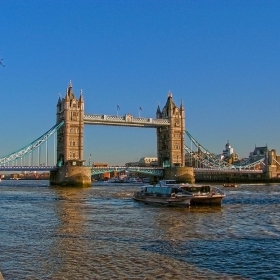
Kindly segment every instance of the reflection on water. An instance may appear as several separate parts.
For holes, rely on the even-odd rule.
[[[280,220],[279,216],[280,204],[280,187],[276,185],[243,185],[233,189],[224,189],[227,195],[221,207],[168,208],[139,203],[132,201],[132,194],[139,188],[134,186],[96,186],[86,189],[60,188],[50,188],[47,181],[1,181],[0,186],[1,193],[0,200],[0,251],[0,269],[6,280],[13,279],[220,279],[277,279],[280,274]]]

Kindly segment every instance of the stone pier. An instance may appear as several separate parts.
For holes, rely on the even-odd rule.
[[[164,179],[173,179],[180,183],[191,183],[191,184],[195,183],[194,171],[192,167],[166,167],[168,168],[164,168]]]
[[[80,187],[91,187],[91,169],[90,167],[80,166],[63,166],[55,169],[50,172],[50,185],[53,186],[61,186]]]

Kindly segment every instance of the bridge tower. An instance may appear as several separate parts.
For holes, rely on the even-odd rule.
[[[185,143],[184,145],[185,137],[185,110],[181,101],[180,107],[177,107],[174,102],[171,93],[169,93],[166,104],[161,111],[159,104],[157,109],[156,116],[158,118],[168,119],[171,126],[165,126],[157,128],[157,143],[158,165],[164,168],[165,172],[164,173],[166,178],[171,178],[175,179],[179,181],[187,181],[193,183],[194,181],[194,175],[193,168],[185,167]]]
[[[60,185],[89,185],[91,181],[90,167],[84,167],[85,161],[83,158],[83,141],[84,119],[84,100],[81,91],[78,99],[75,97],[71,81],[66,89],[66,93],[64,98],[59,97],[57,105],[57,123],[64,121],[64,125],[57,131],[57,172],[51,173],[51,184]]]
[[[68,165],[71,163],[75,162],[75,164],[80,166],[84,164],[83,153],[83,141],[84,119],[84,100],[81,91],[79,99],[76,99],[74,93],[71,82],[70,83],[66,90],[66,94],[64,98],[59,97],[57,105],[57,124],[64,120],[64,126],[58,131],[57,136],[57,154],[58,166]]]

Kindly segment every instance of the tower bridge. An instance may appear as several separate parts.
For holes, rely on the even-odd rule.
[[[191,182],[196,178],[202,174],[234,174],[261,174],[266,173],[266,176],[277,176],[280,171],[280,159],[276,154],[275,150],[269,151],[265,155],[258,157],[255,161],[237,165],[228,164],[221,160],[215,155],[206,149],[186,130],[185,123],[185,111],[182,102],[180,106],[176,106],[173,100],[172,94],[169,94],[166,102],[162,109],[158,105],[155,118],[136,117],[130,114],[122,116],[101,115],[84,113],[84,99],[81,91],[78,98],[76,98],[74,92],[71,82],[66,90],[65,97],[59,97],[56,108],[56,124],[49,130],[40,137],[23,148],[4,157],[0,158],[0,171],[29,170],[43,171],[50,170],[50,185],[76,185],[89,186],[91,183],[91,175],[103,172],[108,172],[116,170],[129,170],[162,177],[176,179],[180,181]],[[84,125],[98,125],[123,126],[145,128],[152,128],[156,130],[157,140],[157,150],[158,168],[122,167],[106,167],[108,169],[86,166],[83,152],[84,146]],[[48,162],[48,154],[51,150],[47,148],[47,144],[50,137],[54,137],[54,146],[53,144],[54,160],[53,165]],[[45,164],[40,164],[41,149],[43,144],[46,144]],[[195,165],[186,166],[186,154],[197,162],[199,162],[199,167]],[[198,151],[194,151],[185,144],[185,136],[189,138]],[[255,171],[253,167],[261,164],[266,167]],[[33,157],[36,149],[38,150],[37,155],[37,165]],[[27,165],[22,158],[29,156]]]
[[[86,167],[83,152],[84,125],[103,125],[124,126],[148,128],[155,128],[157,135],[157,156],[159,166],[165,170],[164,176],[171,177],[177,176],[181,180],[193,182],[194,180],[193,168],[189,167],[185,167],[185,152],[184,148],[185,126],[185,112],[182,103],[178,108],[175,104],[171,94],[169,94],[165,105],[162,110],[158,107],[156,113],[156,118],[138,118],[128,114],[122,117],[116,116],[89,114],[85,114],[84,109],[84,100],[82,91],[77,99],[75,96],[71,82],[70,82],[64,98],[59,97],[57,105],[57,124],[64,122],[64,126],[60,127],[57,131],[57,169],[50,172],[50,184],[79,184],[86,185],[90,184],[91,167]]]

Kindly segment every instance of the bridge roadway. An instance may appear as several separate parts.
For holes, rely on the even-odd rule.
[[[163,176],[163,167],[140,167],[112,166],[107,167],[92,167],[92,175],[102,174],[103,173],[116,171],[117,172],[126,171],[143,173],[148,175],[157,176]],[[239,169],[212,168],[194,168],[194,173],[211,173],[220,174],[229,173],[250,174],[261,174],[264,172],[261,170]],[[36,171],[40,172],[53,170],[57,166],[0,166],[0,171],[4,171],[9,172],[16,171],[20,172],[25,171]]]

